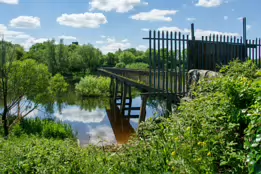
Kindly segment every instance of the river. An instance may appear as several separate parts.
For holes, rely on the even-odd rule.
[[[98,145],[123,144],[127,142],[132,134],[137,130],[139,123],[139,118],[127,118],[115,111],[116,106],[118,111],[119,106],[113,105],[110,98],[82,98],[76,95],[72,87],[66,94],[56,102],[52,104],[45,106],[40,107],[29,114],[26,118],[33,118],[37,117],[42,118],[46,118],[50,117],[63,122],[70,124],[76,134],[81,146],[85,146],[89,144]],[[147,102],[146,109],[146,120],[152,117],[156,117],[163,114],[162,103],[157,100],[151,99],[149,98]],[[141,97],[136,94],[132,100],[132,107],[141,107]],[[131,111],[131,115],[139,115],[139,110]]]

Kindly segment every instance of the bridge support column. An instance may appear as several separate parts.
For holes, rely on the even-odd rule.
[[[129,105],[128,110],[128,116],[132,115],[131,114],[132,98],[131,90],[131,86],[128,86],[128,94],[129,100],[128,107]]]
[[[115,86],[114,95],[113,99],[115,100],[115,103],[118,98],[119,97],[118,94],[122,92],[120,91],[119,90],[119,82],[116,78],[115,81],[116,81],[114,86]]]
[[[120,112],[123,116],[124,114],[126,102],[127,92],[128,88],[126,84],[124,83],[120,84],[123,85],[121,87],[122,91],[121,89],[122,94],[121,103]]]
[[[140,110],[140,114],[139,123],[144,122],[146,117],[146,105],[148,97],[148,95],[141,95],[142,102],[141,105]]]
[[[113,97],[115,92],[115,83],[113,82],[115,82],[113,77],[112,79],[111,77],[110,88],[110,97]]]

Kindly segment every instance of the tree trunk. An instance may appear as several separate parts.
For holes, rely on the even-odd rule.
[[[5,76],[3,69],[2,71],[2,77],[3,75],[2,79],[3,95],[3,99],[4,109],[2,117],[3,126],[4,130],[4,137],[6,137],[7,138],[9,133],[8,126],[7,113],[8,115],[8,110],[7,95],[8,97],[7,92],[7,79],[4,79],[4,75]]]
[[[9,133],[8,128],[7,115],[8,111],[7,113],[7,108],[5,105],[4,111],[2,117],[3,126],[4,130],[4,137],[7,137]]]

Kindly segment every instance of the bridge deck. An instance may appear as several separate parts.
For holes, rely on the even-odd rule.
[[[172,92],[158,88],[154,88],[149,86],[149,73],[148,71],[134,70],[123,69],[113,68],[101,68],[97,71],[102,75],[107,76],[115,79],[132,87],[134,87],[142,92],[143,92],[144,95],[159,95],[163,97],[169,97],[175,100],[183,96],[183,93],[178,93]]]
[[[98,69],[99,72],[104,75],[107,76],[114,78],[120,81],[120,82],[124,82],[126,84],[134,87],[144,92],[155,92],[153,91],[157,92],[162,93],[165,91],[157,89],[156,89],[149,87],[149,85],[129,78],[125,77],[120,74],[117,74],[104,69]]]

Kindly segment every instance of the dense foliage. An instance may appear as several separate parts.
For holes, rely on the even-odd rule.
[[[9,132],[15,124],[32,112],[33,110],[37,108],[39,104],[45,104],[49,102],[53,102],[55,100],[55,96],[61,93],[66,92],[68,84],[65,81],[63,77],[59,73],[53,76],[49,73],[47,65],[37,63],[36,61],[31,59],[21,60],[15,60],[14,57],[10,57],[1,67],[1,71],[0,98],[3,102],[3,109],[0,114],[3,122],[4,135],[8,136]],[[12,122],[8,121],[8,115],[15,115],[19,117]],[[6,54],[2,59],[7,58]]]
[[[74,133],[71,127],[67,124],[61,123],[63,122],[55,121],[55,120],[51,118],[47,119],[33,118],[35,119],[30,118],[28,119],[22,119],[19,124],[17,124],[14,128],[12,132],[15,136],[28,135],[34,135],[40,137],[48,138],[63,139],[63,140],[67,138],[74,139],[75,137]]]
[[[65,76],[69,76],[73,74],[84,76],[90,73],[94,73],[98,67],[112,67],[125,68],[126,65],[131,64],[142,63],[149,64],[149,50],[143,51],[136,50],[135,48],[131,48],[123,50],[120,49],[114,53],[110,52],[105,54],[103,53],[97,48],[90,44],[84,45],[77,45],[75,44],[65,45],[61,39],[59,44],[55,40],[51,40],[41,43],[37,43],[32,46],[29,51],[25,51],[20,45],[16,45],[9,42],[4,42],[6,46],[7,59],[12,55],[16,60],[20,60],[31,59],[35,60],[39,63],[45,64],[48,68],[49,72],[53,74],[59,73]],[[167,59],[173,56],[177,59],[176,65],[183,64],[187,61],[187,54],[184,50],[181,55],[174,52],[172,54],[168,50],[168,55],[166,49],[161,49],[160,51],[156,50],[156,52],[152,51],[151,55],[155,56],[155,60],[151,61],[157,65],[161,66],[164,64],[170,68],[170,60],[168,64]],[[164,55],[164,60],[158,61],[158,55]],[[2,54],[1,46],[3,42],[0,42],[0,54]],[[16,50],[13,52],[9,50]],[[136,66],[133,67],[137,70]]]
[[[140,125],[137,136],[127,144],[117,148],[116,151],[106,151],[102,148],[90,146],[86,148],[81,148],[74,142],[68,139],[64,141],[51,139],[40,138],[36,136],[21,135],[19,139],[15,136],[7,140],[0,139],[0,173],[8,172],[21,173],[123,173],[220,173],[260,173],[261,169],[261,138],[260,140],[261,132],[260,126],[261,122],[261,115],[260,111],[261,105],[261,74],[251,62],[241,63],[236,61],[221,69],[222,76],[214,79],[209,79],[201,81],[199,85],[194,87],[193,92],[195,97],[192,101],[181,103],[177,112],[167,118],[162,117],[155,119],[151,119]]]
[[[128,69],[145,70],[148,70],[149,68],[149,64],[143,63],[131,63],[133,64],[129,64],[125,67]]]
[[[109,96],[110,94],[110,78],[100,76],[100,77],[88,75],[87,77],[81,78],[80,82],[76,84],[75,88],[76,92],[82,96],[94,97],[95,96]]]

